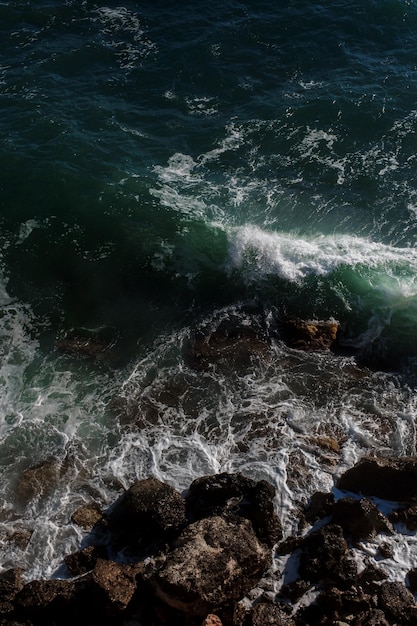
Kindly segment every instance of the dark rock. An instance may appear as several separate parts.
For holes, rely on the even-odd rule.
[[[246,368],[251,365],[254,356],[263,358],[269,354],[270,347],[264,333],[254,319],[248,324],[239,319],[228,319],[220,322],[216,329],[204,329],[197,331],[187,346],[185,356],[188,365],[194,369],[205,370],[215,365],[221,368]]]
[[[282,538],[282,531],[281,524],[274,510],[273,499],[275,495],[275,490],[273,486],[264,480],[256,482],[238,473],[234,474],[223,473],[217,475],[207,476],[199,478],[192,483],[186,497],[187,507],[187,513],[191,520],[195,520],[218,515],[227,519],[233,519],[237,517],[243,517],[250,520],[254,530],[259,539],[271,547]]]
[[[408,529],[414,532],[417,531],[417,505],[413,505],[406,508],[397,509],[391,512],[389,517],[390,521],[394,524],[403,524]]]
[[[337,483],[339,489],[395,501],[410,502],[417,499],[417,457],[390,458],[386,457],[377,458],[371,457],[364,457],[356,465],[341,476]]]
[[[303,545],[304,539],[303,537],[299,537],[289,536],[284,540],[279,543],[276,548],[276,553],[279,555],[284,555],[289,554],[300,548]]]
[[[380,592],[379,596],[380,606],[385,613],[393,619],[405,625],[415,625],[417,622],[417,605],[411,592],[407,589],[403,583],[399,582],[383,582],[380,588]]]
[[[292,603],[296,603],[307,591],[311,586],[308,582],[301,579],[298,579],[290,583],[282,586],[279,595],[284,598],[288,598]]]
[[[319,492],[315,492],[311,497],[304,511],[304,517],[312,525],[318,520],[328,516],[332,513],[334,504],[334,497],[332,493]]]
[[[320,595],[318,602],[322,607],[323,613],[328,616],[332,615],[334,620],[343,620],[346,616],[366,611],[370,608],[370,597],[357,588],[353,588],[342,591],[336,588],[331,588]]]
[[[107,517],[112,534],[121,545],[146,549],[150,545],[170,540],[180,532],[187,524],[185,512],[185,502],[181,495],[173,488],[154,478],[149,478],[137,482],[129,488],[116,504]]]
[[[332,582],[341,587],[352,581],[357,576],[357,568],[353,561],[349,556],[347,543],[344,537],[342,528],[335,524],[329,524],[310,534],[305,538],[302,551],[300,556],[299,571],[301,578],[313,582],[324,581],[328,584]]]
[[[22,574],[23,570],[20,568],[16,568],[0,573],[0,616],[2,617],[12,613],[13,611],[13,603],[16,595],[24,586],[22,578]]]
[[[383,611],[379,609],[372,609],[367,612],[362,613],[356,616],[352,626],[390,626],[390,622],[387,620],[385,615]]]
[[[158,596],[169,605],[192,615],[204,616],[213,611],[242,598],[259,580],[271,561],[271,554],[257,539],[249,522],[243,520],[237,524],[218,517],[209,517],[191,524],[178,538],[175,549],[167,555],[159,570],[154,573],[150,580],[154,587]]]
[[[291,347],[304,350],[327,350],[334,349],[337,339],[337,335],[339,328],[339,323],[333,320],[327,321],[307,321],[296,318],[281,319],[278,326],[282,339]]]
[[[412,592],[415,594],[417,593],[417,567],[410,570],[407,575],[409,586]]]
[[[92,580],[94,585],[98,587],[101,592],[101,597],[105,599],[105,603],[108,607],[106,613],[117,613],[123,611],[131,601],[136,590],[136,577],[143,573],[144,567],[141,563],[135,564],[121,564],[106,560],[98,559],[96,564],[92,573]]]
[[[92,504],[80,506],[71,516],[71,521],[75,524],[85,529],[89,530],[93,528],[102,518],[102,513],[100,508],[97,504],[93,503]]]
[[[360,573],[357,578],[358,582],[364,590],[370,593],[373,593],[378,590],[380,581],[387,579],[387,575],[381,569],[370,563]]]
[[[292,617],[285,614],[277,604],[267,603],[259,603],[254,606],[251,613],[251,626],[295,626],[295,622]]]
[[[73,599],[75,586],[70,582],[61,580],[35,580],[26,584],[16,596],[14,604],[17,617],[25,619],[33,620],[35,624],[45,621],[47,623],[51,620],[53,615],[61,614],[65,615]],[[62,623],[67,623],[63,619]]]
[[[382,558],[386,559],[387,558],[392,558],[394,554],[393,548],[392,545],[387,542],[381,542],[378,547],[378,552]]]
[[[0,530],[0,540],[3,541],[14,544],[17,547],[22,550],[26,549],[29,543],[33,533],[33,530],[27,528],[21,527],[16,527],[13,529],[4,529]]]
[[[55,488],[65,471],[65,466],[61,459],[52,458],[44,461],[34,466],[29,468],[22,473],[19,480],[16,491],[19,498],[25,501],[48,494]]]
[[[333,512],[332,521],[342,527],[346,535],[350,537],[355,541],[362,539],[371,539],[381,532],[392,535],[394,531],[390,522],[369,499],[363,498],[359,500],[352,498],[344,498],[337,501],[334,506]]]
[[[88,572],[94,569],[98,559],[104,559],[107,555],[105,546],[89,546],[77,552],[65,556],[64,561],[70,573],[75,576],[79,576]]]
[[[70,332],[64,337],[57,339],[54,346],[56,350],[70,357],[78,359],[93,360],[101,362],[112,367],[117,367],[122,364],[123,358],[118,343],[118,337],[114,330],[110,328],[106,328],[95,331],[80,328]]]

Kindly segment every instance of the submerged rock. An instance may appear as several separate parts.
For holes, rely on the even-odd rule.
[[[91,330],[83,328],[79,328],[67,333],[67,335],[56,340],[54,346],[57,351],[76,359],[92,360],[101,362],[113,367],[119,366],[122,361],[122,356],[117,347],[117,336],[114,329],[108,328],[104,328],[97,330]]]
[[[337,336],[339,328],[339,324],[336,320],[322,321],[313,320],[307,321],[297,318],[288,318],[279,320],[278,326],[281,337],[290,347],[303,350],[330,350],[335,348],[337,340]]]
[[[417,457],[403,457],[399,458],[385,457],[380,458],[370,457],[364,457],[354,467],[344,473],[337,482],[338,489],[400,502],[411,502],[417,499]]]
[[[191,615],[199,615],[204,616],[218,608],[241,599],[259,580],[271,562],[271,553],[259,541],[255,535],[249,522],[243,520],[236,524],[217,516],[203,519],[190,525],[178,538],[175,549],[167,555],[160,569],[151,577],[151,581],[159,597],[169,605]]]
[[[89,504],[91,505],[84,505],[77,508],[74,512],[71,517],[71,521],[75,524],[85,529],[90,529],[94,527],[102,518],[102,513],[100,507],[94,503]]]
[[[228,319],[221,321],[215,329],[204,329],[197,331],[186,347],[185,357],[188,365],[194,369],[201,370],[207,369],[214,365],[229,369],[245,368],[252,364],[252,357],[264,357],[270,352],[270,346],[263,330],[255,318],[248,320],[230,317]]]
[[[19,498],[24,501],[28,501],[35,497],[40,497],[46,495],[54,490],[67,469],[67,459],[50,458],[34,466],[29,468],[22,473],[19,480],[16,491]]]

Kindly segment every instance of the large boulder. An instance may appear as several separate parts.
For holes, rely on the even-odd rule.
[[[338,489],[389,500],[404,502],[411,502],[417,500],[417,457],[403,457],[399,458],[385,457],[378,458],[372,457],[364,457],[356,465],[342,475],[336,484]]]
[[[205,517],[218,516],[232,520],[237,517],[242,517],[251,521],[254,530],[258,538],[271,547],[282,538],[282,529],[280,521],[274,510],[273,499],[275,495],[275,489],[271,484],[263,480],[257,482],[238,473],[234,474],[223,473],[215,475],[207,476],[196,479],[191,485],[186,499],[188,516],[194,521]]]
[[[60,620],[60,624],[67,625],[70,612],[73,616],[74,604],[74,600],[76,587],[72,582],[61,580],[33,580],[25,585],[16,595],[14,603],[16,617],[19,619],[28,619],[36,625],[41,624],[49,624],[56,620]]]
[[[234,523],[217,516],[203,519],[188,526],[178,539],[174,550],[166,556],[162,565],[151,577],[151,582],[158,596],[169,605],[191,615],[205,615],[242,598],[255,586],[271,562],[271,553],[257,538],[249,522],[245,520]]]
[[[185,512],[185,502],[180,493],[170,486],[153,477],[135,482],[116,503],[112,510],[107,514],[110,529],[114,537],[119,544],[135,549],[139,547],[145,549],[151,545],[169,541],[178,534],[187,524]]]

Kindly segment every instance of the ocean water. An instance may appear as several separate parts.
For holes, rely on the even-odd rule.
[[[69,519],[77,506],[95,499],[105,509],[133,480],[153,475],[183,491],[197,475],[237,470],[254,479],[269,479],[277,488],[277,506],[287,534],[296,529],[298,509],[316,489],[331,490],[335,478],[364,454],[415,454],[417,361],[417,143],[417,5],[414,0],[312,1],[149,2],[31,1],[0,1],[0,569],[21,563],[28,579],[56,575],[64,554],[77,548],[84,535]],[[226,323],[261,328],[269,343],[268,354],[196,371],[187,359],[188,344],[198,329],[213,330]],[[283,315],[341,322],[344,353],[306,353],[287,347],[273,330]],[[391,577],[401,577],[417,551],[412,534],[397,544],[395,558],[384,563]],[[76,338],[81,346],[77,353],[62,350],[63,340]],[[21,531],[32,533],[27,547],[12,539]],[[36,474],[27,473],[41,464],[45,478],[36,486]],[[91,359],[84,354],[81,342],[89,342]]]

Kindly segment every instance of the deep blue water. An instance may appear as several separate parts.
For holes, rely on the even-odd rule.
[[[0,511],[0,523],[31,525],[34,516],[48,521],[63,491],[69,501],[55,520],[62,530],[73,507],[92,491],[106,503],[116,487],[151,472],[184,488],[190,478],[203,472],[231,469],[266,477],[282,487],[283,465],[276,457],[281,446],[289,458],[301,445],[297,434],[282,440],[282,425],[298,420],[314,431],[329,421],[348,443],[339,463],[347,465],[365,450],[374,447],[400,454],[414,452],[414,358],[417,354],[417,184],[416,171],[417,83],[417,5],[413,0],[305,2],[126,2],[120,3],[1,1],[0,6],[0,211],[1,272],[0,465],[5,506]],[[254,364],[252,372],[197,374],[188,369],[182,348],[196,327],[249,309],[269,320],[284,314],[341,321],[346,344],[381,359],[390,373],[366,373],[365,382],[343,377],[354,357],[297,356],[278,343],[275,366]],[[21,503],[15,494],[22,471],[50,457],[61,459],[75,459],[69,476],[50,494]],[[73,335],[110,343],[114,360],[73,358],[56,350],[56,341]],[[43,560],[45,530],[41,530],[28,559]],[[57,532],[55,552],[68,540],[65,529]],[[114,409],[121,399],[129,406],[128,417]],[[392,437],[373,419],[388,420]],[[48,571],[48,554],[38,570]],[[330,371],[336,388],[326,387]]]

